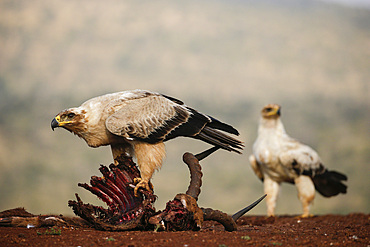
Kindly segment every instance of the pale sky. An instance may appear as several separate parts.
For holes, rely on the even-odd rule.
[[[370,0],[323,0],[321,1],[328,2],[334,2],[345,5],[350,6],[363,7],[370,8]]]

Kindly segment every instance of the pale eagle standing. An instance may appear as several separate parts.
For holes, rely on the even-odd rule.
[[[258,177],[263,181],[265,194],[267,194],[267,214],[273,217],[276,204],[280,183],[286,182],[295,184],[298,192],[298,196],[303,206],[303,217],[309,216],[309,207],[315,196],[315,189],[321,194],[326,197],[334,196],[340,193],[346,193],[347,186],[342,183],[343,180],[347,180],[347,176],[335,171],[328,171],[323,165],[319,156],[312,148],[297,141],[288,136],[280,119],[280,106],[275,104],[269,104],[262,109],[261,113],[261,117],[258,129],[258,136],[253,146],[253,154],[249,158],[252,168]]]
[[[135,188],[135,194],[140,187],[150,190],[149,182],[155,170],[160,169],[165,155],[165,147],[163,142],[181,136],[190,137],[201,140],[220,148],[238,153],[242,150],[244,146],[242,142],[222,132],[223,131],[239,136],[238,131],[230,125],[223,123],[212,117],[201,113],[185,105],[179,100],[162,94],[141,90],[133,90],[108,94],[90,99],[78,107],[65,110],[56,115],[51,124],[52,129],[62,127],[84,139],[90,147],[98,147],[110,144],[114,160],[124,153],[135,156],[141,173],[141,178]]]

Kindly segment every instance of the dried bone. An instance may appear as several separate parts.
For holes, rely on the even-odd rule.
[[[210,149],[196,156],[190,153],[185,153],[183,156],[183,160],[190,170],[191,181],[186,194],[179,194],[175,196],[174,200],[170,201],[166,204],[166,209],[162,212],[160,212],[148,219],[150,224],[161,225],[166,230],[170,231],[199,230],[203,221],[210,220],[216,221],[222,224],[228,232],[237,230],[236,220],[255,206],[263,198],[251,205],[241,210],[236,214],[233,215],[233,217],[221,211],[208,208],[199,208],[197,204],[197,200],[199,196],[202,183],[202,173],[198,158],[204,158],[217,149]]]
[[[77,201],[69,201],[69,206],[73,208],[74,213],[92,224],[96,229],[103,230],[118,231],[138,229],[145,229],[152,227],[147,222],[148,218],[155,214],[155,210],[152,205],[156,198],[151,192],[140,190],[141,194],[138,198],[134,196],[133,182],[135,177],[140,176],[137,168],[131,157],[122,156],[117,160],[119,164],[117,166],[111,165],[109,170],[106,166],[101,166],[99,170],[103,174],[104,178],[93,176],[90,181],[90,185],[85,183],[78,185],[88,190],[94,194],[108,205],[108,209],[83,203],[77,193],[76,195]]]

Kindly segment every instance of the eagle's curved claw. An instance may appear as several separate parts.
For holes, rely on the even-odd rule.
[[[136,197],[139,197],[138,191],[141,187],[142,188],[150,192],[153,192],[153,185],[148,181],[141,178],[134,178],[134,182],[136,185],[134,189],[134,193]]]

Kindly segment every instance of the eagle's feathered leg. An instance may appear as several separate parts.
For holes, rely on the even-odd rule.
[[[314,199],[315,195],[315,187],[313,183],[311,178],[308,176],[301,175],[294,180],[298,193],[298,197],[302,203],[303,211],[302,217],[308,217],[310,216],[309,212],[310,208],[310,205]]]
[[[269,177],[267,176],[265,176],[264,181],[264,190],[265,194],[267,194],[266,202],[267,206],[267,212],[268,216],[273,216],[275,215],[274,210],[275,212],[276,203],[279,192],[280,184]]]
[[[121,155],[130,156],[133,152],[132,147],[130,144],[126,143],[121,143],[119,144],[112,144],[111,147],[114,163],[117,166],[119,164],[118,159]]]
[[[155,170],[159,170],[166,155],[164,142],[161,142],[156,144],[152,144],[140,142],[136,142],[133,146],[135,155],[136,157],[138,166],[141,174],[141,178],[134,179],[137,183],[135,189],[135,194],[136,196],[139,188],[143,188],[149,191],[153,191],[152,190],[149,185],[149,182]]]

